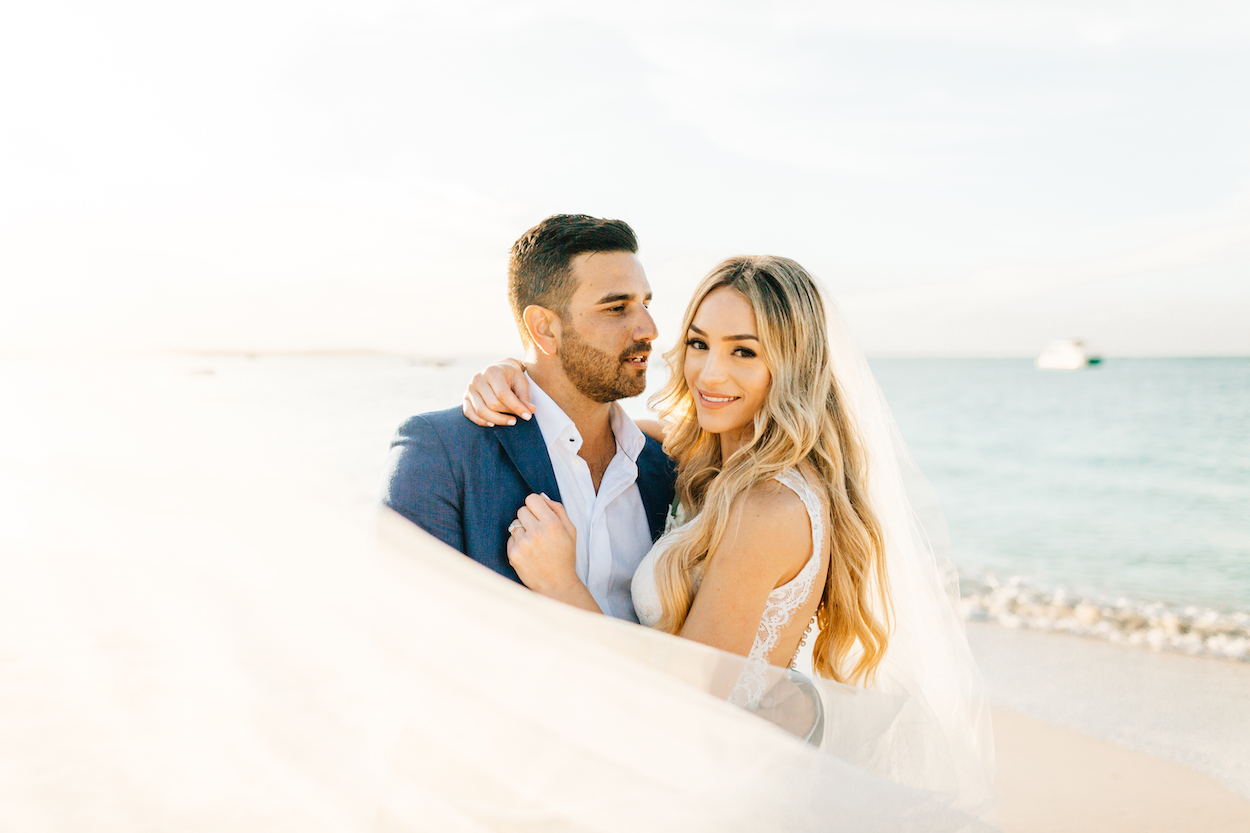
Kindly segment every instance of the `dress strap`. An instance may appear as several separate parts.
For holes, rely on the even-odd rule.
[[[796,470],[786,470],[774,478],[795,492],[806,508],[812,532],[812,555],[794,579],[774,589],[768,597],[757,634],[743,670],[730,697],[730,702],[748,707],[758,704],[765,691],[769,660],[783,630],[791,621],[798,610],[808,601],[819,571],[824,533],[823,506],[817,493]]]
[[[824,520],[825,512],[822,500],[807,480],[796,469],[789,469],[778,474],[774,479],[786,486],[796,493],[806,508],[811,526],[813,542],[813,556],[819,555],[824,539]]]

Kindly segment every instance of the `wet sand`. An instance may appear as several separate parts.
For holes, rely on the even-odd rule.
[[[997,779],[1001,797],[1000,819],[1005,833],[1059,833],[1093,831],[1136,833],[1191,831],[1239,833],[1250,829],[1250,803],[1205,775],[1182,766],[1064,728],[1052,726],[1008,710],[993,709],[998,760]]]
[[[1099,640],[970,622],[967,635],[986,681],[987,694],[994,709],[1002,824],[1006,833],[1055,833],[1063,831],[1250,831],[1250,663],[1197,657],[1115,645]]]

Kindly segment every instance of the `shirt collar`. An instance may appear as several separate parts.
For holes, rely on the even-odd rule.
[[[571,450],[575,453],[580,449],[582,439],[574,423],[552,398],[544,392],[526,372],[526,377],[530,386],[530,398],[535,408],[534,417],[537,421],[544,440],[550,452],[559,448]]]
[[[538,422],[544,441],[550,452],[555,452],[559,448],[575,454],[580,450],[583,440],[575,424],[562,409],[527,373],[526,376],[530,386],[530,397],[535,409],[534,417]],[[646,437],[633,421],[615,401],[610,404],[609,419],[617,445],[634,463],[645,446]]]
[[[610,406],[610,421],[618,446],[635,464],[645,445],[646,439],[642,431],[617,402],[613,402]]]

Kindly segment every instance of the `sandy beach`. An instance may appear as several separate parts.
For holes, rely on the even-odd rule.
[[[969,638],[984,675],[992,704],[997,752],[997,782],[1001,795],[1000,818],[1006,833],[1058,833],[1062,831],[1250,831],[1250,719],[1245,710],[1245,692],[1250,691],[1250,664],[1117,646],[1090,639],[983,624],[969,624]]]
[[[1205,775],[1185,767],[1064,728],[1049,725],[1009,710],[995,708],[993,714],[997,747],[997,782],[1001,795],[1000,818],[1005,833],[1066,833],[1080,831],[1131,831],[1138,833],[1186,831],[1250,831],[1250,802]]]

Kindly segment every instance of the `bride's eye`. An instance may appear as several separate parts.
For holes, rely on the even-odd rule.
[[[757,353],[749,348],[739,347],[733,351],[735,355],[745,358],[752,358],[756,357]]]
[[[706,350],[708,345],[701,339],[695,338],[691,338],[686,341],[686,346],[691,349],[700,350]]]

